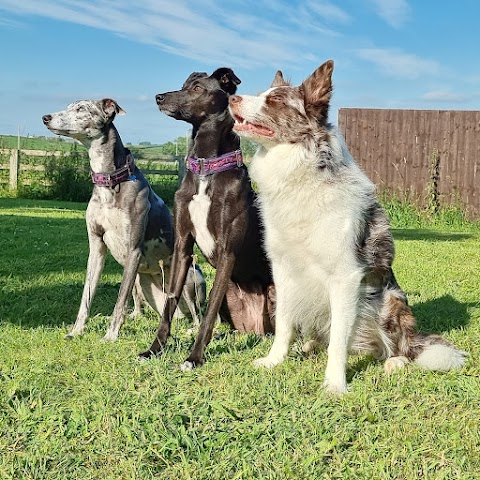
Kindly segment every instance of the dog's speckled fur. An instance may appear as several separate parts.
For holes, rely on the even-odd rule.
[[[166,299],[164,279],[168,274],[173,248],[173,229],[171,215],[163,200],[154,192],[140,170],[136,166],[132,178],[114,187],[95,186],[86,211],[86,219],[89,242],[89,254],[85,284],[80,307],[75,324],[67,337],[72,337],[83,333],[90,308],[103,267],[108,249],[119,264],[125,268],[111,323],[104,338],[115,341],[125,317],[127,303],[135,283],[138,297],[145,299],[152,308],[161,314]],[[125,148],[113,123],[115,115],[125,113],[113,99],[83,100],[72,103],[65,110],[43,116],[43,124],[54,133],[71,137],[80,141],[88,148],[91,170],[95,172],[111,173],[125,165],[129,151]],[[188,275],[202,285],[206,285],[202,273],[191,270]],[[188,303],[194,306],[194,299],[190,298]],[[191,313],[196,320],[196,313],[194,309]]]
[[[261,144],[250,166],[251,176],[258,186],[262,215],[265,226],[267,252],[271,260],[276,290],[276,333],[274,343],[267,357],[257,360],[256,366],[272,367],[284,360],[296,329],[313,339],[304,346],[304,351],[310,351],[318,344],[329,345],[325,384],[330,392],[341,394],[347,391],[346,368],[348,350],[367,352],[386,360],[385,368],[389,372],[412,361],[426,368],[440,370],[462,367],[466,355],[437,335],[421,335],[415,331],[415,319],[406,299],[393,274],[394,244],[387,217],[375,198],[374,186],[353,160],[340,134],[327,120],[332,87],[333,61],[327,61],[298,87],[292,87],[278,71],[271,88],[258,96],[230,96],[230,109],[235,121],[234,131]]]

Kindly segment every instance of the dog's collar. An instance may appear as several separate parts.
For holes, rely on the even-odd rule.
[[[101,173],[103,172],[96,173],[91,170],[90,172],[92,181],[95,185],[107,187],[114,187],[119,184],[126,181],[132,177],[135,167],[134,158],[132,153],[128,153],[126,160],[126,164],[118,169],[111,173]]]
[[[243,166],[243,159],[241,150],[236,150],[236,151],[224,154],[218,157],[204,158],[200,158],[188,157],[186,160],[186,168],[196,175],[204,176],[218,173],[238,167]]]

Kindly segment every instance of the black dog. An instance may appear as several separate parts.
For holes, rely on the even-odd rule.
[[[191,74],[180,90],[157,95],[156,100],[160,111],[176,119],[186,121],[193,126],[192,136],[187,162],[187,174],[175,195],[174,212],[175,243],[169,283],[170,292],[156,338],[149,350],[139,356],[150,357],[161,352],[170,334],[171,322],[192,258],[195,241],[207,260],[216,270],[216,275],[207,306],[207,310],[191,353],[182,366],[182,370],[190,370],[204,363],[204,351],[211,338],[215,321],[219,313],[221,318],[239,331],[263,334],[274,331],[274,290],[269,263],[263,248],[259,214],[247,169],[242,161],[239,137],[232,131],[233,121],[228,110],[228,96],[235,93],[240,81],[230,68],[221,68],[210,74],[196,72]]]

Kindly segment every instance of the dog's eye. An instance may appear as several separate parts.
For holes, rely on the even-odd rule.
[[[203,91],[203,88],[199,85],[195,85],[193,89],[195,92],[199,92]]]
[[[77,112],[81,112],[85,111],[85,107],[81,105],[80,105],[78,106],[77,107]]]

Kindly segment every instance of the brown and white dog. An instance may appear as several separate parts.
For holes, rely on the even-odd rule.
[[[262,145],[252,160],[250,172],[259,189],[261,209],[265,230],[267,252],[271,261],[276,292],[276,335],[269,355],[255,361],[256,366],[273,367],[284,360],[297,329],[312,339],[303,348],[307,352],[319,344],[329,345],[325,380],[326,390],[340,395],[347,391],[346,370],[348,350],[370,353],[380,359],[386,359],[385,368],[388,372],[412,362],[431,370],[445,370],[462,367],[467,355],[437,335],[422,335],[415,330],[415,319],[405,296],[393,275],[394,244],[386,214],[376,200],[373,185],[353,160],[340,134],[327,120],[332,88],[333,61],[327,61],[299,86],[293,88],[278,71],[270,89],[257,96],[235,95],[229,98],[230,110],[235,122],[234,131]]]

